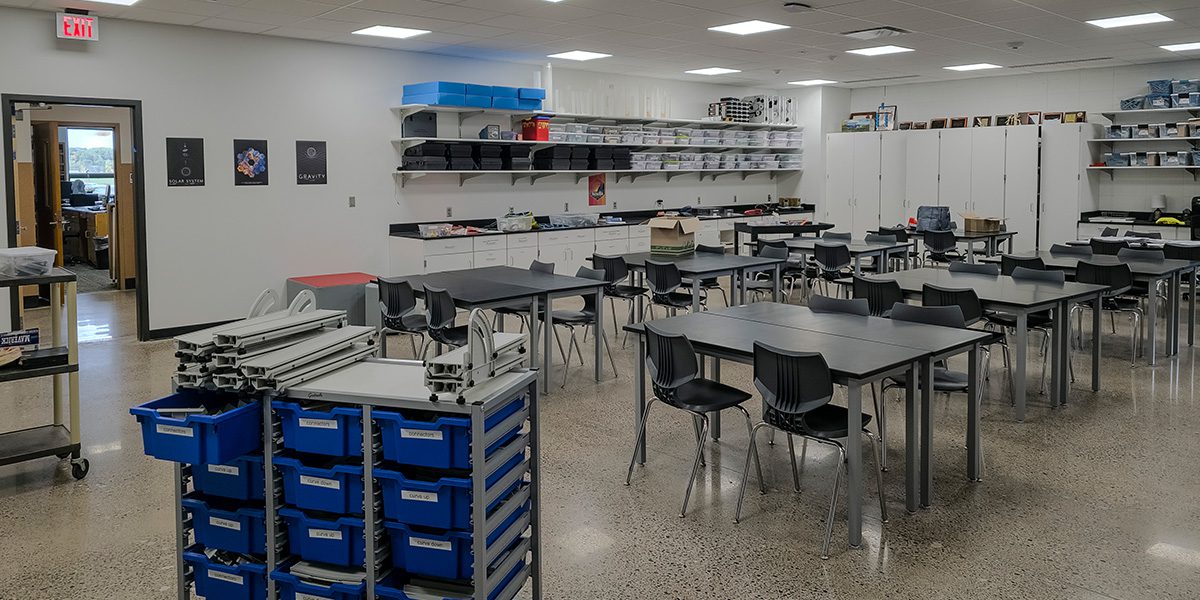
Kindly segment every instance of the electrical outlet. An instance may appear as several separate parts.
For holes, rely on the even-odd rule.
[[[569,212],[569,202],[564,202],[564,212]]]
[[[612,204],[612,208],[614,211],[618,210],[618,206],[616,201],[615,200]]]
[[[697,197],[697,201],[696,204],[698,205],[702,204],[702,200],[701,197]]]
[[[353,209],[356,205],[356,197],[354,196],[350,196],[348,200],[348,206]]]
[[[446,210],[446,217],[450,219],[453,215],[453,211],[451,207],[447,207]]]

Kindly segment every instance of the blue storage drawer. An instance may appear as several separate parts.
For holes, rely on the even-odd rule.
[[[465,98],[465,106],[484,108],[491,108],[493,103],[493,98],[489,95],[485,96],[479,95],[467,95]]]
[[[363,467],[359,465],[306,466],[300,459],[285,457],[276,457],[273,462],[282,475],[284,490],[284,501],[301,509],[343,514],[363,515]]]
[[[233,566],[210,561],[202,546],[197,545],[183,552],[183,558],[192,568],[196,594],[209,600],[265,600],[267,591],[267,570],[265,564],[249,563]]]
[[[309,515],[297,509],[291,508],[281,508],[278,513],[283,519],[288,530],[289,548],[292,553],[305,560],[344,566],[359,566],[365,563],[365,555],[364,521],[360,518],[346,517],[329,520]]]
[[[338,583],[327,585],[305,581],[292,574],[284,567],[271,573],[270,578],[277,582],[277,589],[279,600],[308,600],[314,598],[329,600],[361,600],[366,598],[366,582],[355,585]]]
[[[384,527],[388,530],[392,545],[392,563],[395,568],[417,575],[454,580],[465,580],[473,578],[473,534],[468,531],[444,531],[411,527],[405,524],[385,521]],[[528,523],[529,502],[525,501],[523,505],[516,510],[487,536],[486,541],[488,548],[511,529]],[[520,541],[519,535],[513,542]]]
[[[466,94],[460,94],[436,93],[438,94],[405,95],[403,98],[403,104],[421,104],[435,106],[466,106]]]
[[[535,100],[544,100],[546,97],[546,90],[542,88],[518,88],[518,96],[520,99]]]
[[[527,99],[518,99],[518,110],[523,110],[538,111],[542,109],[543,100]]]
[[[517,110],[520,105],[520,99],[513,97],[492,97],[492,108],[510,110]]]
[[[466,417],[440,417],[433,420],[421,420],[417,414],[406,417],[404,413],[382,410],[372,411],[375,424],[382,436],[384,459],[398,464],[446,469],[470,469],[470,419]],[[526,407],[523,395],[485,420],[485,429],[489,431]],[[510,432],[486,450],[488,454],[519,435],[522,423],[516,424]]]
[[[362,456],[362,408],[337,407],[328,409],[308,410],[298,403],[281,400],[275,400],[272,405],[282,422],[284,447],[295,451],[330,456]]]
[[[472,489],[470,478],[405,476],[402,472],[385,469],[376,469],[374,473],[382,491],[384,518],[405,524],[444,529],[468,529],[471,523]],[[513,479],[487,508],[490,512],[522,484],[526,456],[522,451],[485,480],[488,489],[505,479]],[[519,470],[521,474],[513,474],[514,470]]]
[[[247,455],[225,464],[195,464],[192,468],[192,477],[195,490],[206,495],[245,501],[261,501],[265,499],[264,456],[257,455]]]
[[[405,581],[400,573],[389,577],[376,585],[376,598],[387,600],[430,600],[434,596],[422,595],[410,595],[404,592]],[[525,560],[520,560],[488,595],[488,600],[493,600],[499,596],[515,578],[524,571],[526,564]]]
[[[492,86],[492,94],[493,98],[519,98],[519,88],[503,86]]]
[[[214,411],[240,400],[236,395],[199,391],[182,391],[175,394],[134,407],[130,409],[141,425],[144,450],[147,455],[163,460],[196,464],[224,464],[241,456],[262,451],[262,408],[258,401],[217,414],[194,414],[176,418],[158,411],[162,409],[189,408],[204,408]]]
[[[454,94],[463,95],[467,94],[467,85],[463,83],[440,81],[435,81],[431,82],[424,82],[412,84],[407,84],[403,86],[403,95],[408,96],[434,94]]]
[[[266,553],[265,509],[252,507],[232,508],[212,504],[197,498],[185,498],[180,501],[184,509],[192,514],[193,526],[196,542],[206,547],[238,553],[261,555]]]
[[[484,96],[489,98],[493,96],[494,90],[493,86],[467,83],[469,84],[465,84],[465,95],[470,96]]]

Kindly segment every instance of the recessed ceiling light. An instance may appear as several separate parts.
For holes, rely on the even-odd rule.
[[[421,35],[431,33],[427,30],[414,29],[377,25],[351,32],[351,34],[384,37],[398,39],[406,39]]]
[[[745,35],[785,29],[789,29],[789,26],[756,20],[752,20],[743,22],[707,28],[711,31],[715,31],[740,35]]]
[[[706,68],[686,71],[687,74],[706,75],[710,76],[715,75],[737,73],[741,72],[740,70],[717,67]]]
[[[851,50],[846,52],[866,56],[874,56],[910,52],[914,49],[891,45],[884,46],[873,47]]]
[[[1169,45],[1159,46],[1163,49],[1174,52],[1178,52],[1200,50],[1200,42],[1194,42],[1192,43],[1186,43]]]
[[[125,6],[130,6],[138,2],[140,0],[90,0],[90,1],[99,3],[110,4]]]
[[[820,79],[811,79],[813,80],[793,81],[788,83],[789,85],[806,86],[813,86],[834,84],[837,83],[836,81]]]
[[[1089,24],[1103,28],[1112,28],[1156,23],[1169,22],[1174,20],[1159,13],[1148,13],[1144,14],[1117,17],[1087,21]]]
[[[971,71],[1002,68],[1001,66],[988,63],[979,63],[973,64],[942,67],[947,70],[958,71]]]
[[[585,61],[610,57],[613,55],[588,51],[576,50],[565,52],[556,54],[548,55],[549,58],[554,58],[579,61]]]

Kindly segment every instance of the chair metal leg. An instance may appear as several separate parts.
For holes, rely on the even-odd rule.
[[[412,344],[413,356],[417,356],[417,335],[409,333],[408,336],[408,343]]]
[[[693,417],[692,421],[695,437],[699,443],[702,439],[701,426],[700,422],[699,415],[693,413]],[[701,466],[706,466],[706,462],[702,454],[700,460]]]
[[[876,468],[877,489],[881,513],[881,523],[888,523],[889,521],[886,504],[886,498],[884,493],[883,472],[882,468]],[[881,440],[864,428],[863,433],[868,439],[876,451],[874,455],[877,467],[881,467],[882,455],[882,445]]]
[[[787,436],[789,457],[793,477],[794,491],[798,493],[801,491],[800,486],[798,464],[797,466],[793,437],[793,436],[790,432]],[[764,484],[761,491],[762,493],[766,492]]]
[[[638,431],[636,433],[633,453],[630,462],[625,483],[626,487],[630,485],[631,478],[637,458],[639,442],[644,434],[649,413],[652,406],[657,401],[657,397],[651,397],[648,401],[639,421]]]
[[[680,513],[680,518],[684,518],[697,474],[701,466],[705,444],[708,435],[709,425],[709,421],[706,415],[700,415],[702,424],[694,462]]]
[[[583,358],[583,353],[578,340],[575,334],[575,327],[570,327],[571,335],[570,341],[579,357],[581,362],[581,366],[585,365],[585,362]],[[586,342],[587,328],[585,325],[584,330],[584,339]]]
[[[751,417],[748,411],[743,407],[738,404],[733,407],[744,415],[748,431],[748,435],[753,435],[753,426]],[[761,467],[761,463],[755,450],[754,456],[755,464],[759,480],[761,483],[763,481],[763,477]]]
[[[614,374],[614,378],[619,376],[618,373],[613,356],[610,342],[607,336],[606,331],[603,335],[602,342],[608,355]]]
[[[769,426],[765,423],[759,423],[751,429],[749,437],[749,445],[745,462],[742,479],[739,490],[739,494],[734,521],[735,524],[739,522],[741,518],[745,489],[749,473],[750,463],[752,456],[757,459],[756,437],[759,430],[764,427]],[[765,485],[762,481],[761,467],[759,473],[760,485],[765,491]]]
[[[870,387],[874,404],[879,439],[882,447],[879,467],[881,471],[887,471],[886,460],[886,396],[881,403],[879,396],[884,396],[882,389],[877,396],[875,383],[872,383]]]
[[[570,337],[567,346],[567,354],[564,360],[563,371],[563,380],[560,387],[565,389],[569,373],[570,361],[575,345],[575,328],[571,326],[567,326],[570,332]]]
[[[560,351],[560,355],[563,359],[565,365],[569,365],[569,361],[558,331],[551,323],[546,323],[545,326],[551,327],[559,350]]]
[[[1048,359],[1048,344],[1050,335],[1048,331],[1043,331],[1043,340],[1041,346],[1041,351],[1043,358],[1042,373],[1040,383],[1040,394],[1045,396],[1046,392],[1045,384]]]
[[[821,559],[829,559],[829,548],[836,508],[841,476],[846,460],[846,451],[839,445],[838,447],[840,456],[837,465],[830,500],[829,510],[827,515],[825,536],[821,552]]]

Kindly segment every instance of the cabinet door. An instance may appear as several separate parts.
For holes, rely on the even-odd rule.
[[[915,216],[918,206],[939,206],[939,192],[938,179],[940,167],[940,141],[939,132],[931,131],[913,131],[908,133],[905,169],[905,204],[908,208],[908,213]]]
[[[431,273],[451,271],[470,269],[474,267],[473,253],[460,253],[458,254],[444,254],[427,256],[425,259],[425,269],[426,273]]]
[[[1077,124],[1042,125],[1041,154],[1041,192],[1038,223],[1039,248],[1047,250],[1054,244],[1076,239],[1089,239],[1093,236],[1088,225],[1077,224],[1083,210],[1080,204],[1081,187],[1087,186],[1088,172],[1084,169],[1086,160],[1082,152],[1085,142],[1082,138],[1088,130]],[[1102,227],[1096,229],[1097,233]]]
[[[539,245],[539,261],[553,263],[556,274],[567,274],[570,268],[568,264],[570,260],[569,244],[555,244],[551,245]],[[575,274],[572,269],[569,274]]]
[[[939,162],[939,176],[938,187],[939,205],[949,207],[952,221],[958,222],[961,227],[962,219],[961,214],[969,210],[971,194],[971,169],[972,129],[957,129],[940,131]]]
[[[630,240],[626,239],[622,240],[596,241],[596,253],[601,255],[612,256],[624,254],[630,252]]]
[[[533,261],[538,259],[538,250],[536,246],[523,246],[521,247],[509,247],[507,251],[507,265],[512,267],[521,268],[529,268]]]
[[[853,203],[853,214],[849,229],[856,237],[863,235],[868,231],[876,229],[879,225],[880,199],[880,184],[881,133],[869,133],[854,136]]]
[[[996,217],[1005,216],[1005,187],[1006,133],[1008,128],[988,127],[988,128],[971,128],[970,177],[970,198],[967,204],[967,209],[983,216]],[[1036,148],[1034,154],[1036,160]]]
[[[834,224],[838,230],[845,231],[852,227],[853,215],[852,204],[854,164],[854,137],[867,134],[844,133],[828,135],[826,147],[826,185],[823,222]]]
[[[1008,229],[1018,233],[1013,240],[1013,249],[1017,252],[1032,252],[1038,248],[1038,225],[1037,202],[1040,134],[1037,127],[1009,127],[1001,129],[1006,134],[1004,181],[1004,215]],[[1078,219],[1077,213],[1073,220]]]
[[[473,253],[473,268],[479,268],[497,266],[505,266],[507,263],[507,251],[503,249],[495,250],[478,251]]]
[[[577,242],[568,244],[566,249],[567,255],[567,259],[562,263],[565,269],[556,264],[556,273],[573,276],[577,274],[579,267],[591,267],[591,263],[587,260],[595,253],[595,241],[588,242]]]
[[[880,162],[880,226],[889,226],[906,223],[910,215],[915,216],[915,207],[908,207],[906,197],[907,159],[906,150],[910,131],[897,132],[882,133],[881,139]]]

